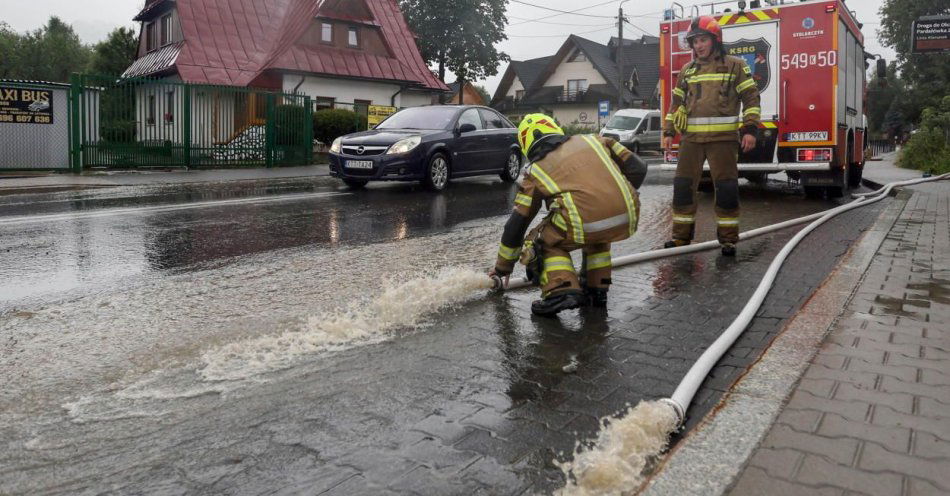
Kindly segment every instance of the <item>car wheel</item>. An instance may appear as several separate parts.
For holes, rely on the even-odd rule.
[[[355,190],[364,188],[368,182],[367,180],[343,179],[343,181],[349,189]]]
[[[434,191],[440,191],[444,189],[448,183],[450,174],[450,168],[448,160],[444,154],[440,153],[436,153],[430,159],[426,171],[426,175],[422,182],[428,188]]]
[[[520,174],[522,165],[522,154],[518,151],[512,150],[509,154],[505,168],[500,175],[501,179],[506,182],[513,182],[517,180]]]

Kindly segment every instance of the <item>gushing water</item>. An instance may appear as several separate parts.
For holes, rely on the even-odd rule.
[[[646,464],[666,448],[670,436],[677,427],[677,414],[668,404],[657,401],[642,401],[637,405],[627,410],[626,414],[618,419],[603,418],[603,426],[595,442],[587,447],[577,446],[572,460],[558,464],[568,480],[568,484],[555,493],[560,496],[608,496],[626,494],[636,489],[642,483]]]
[[[478,290],[490,289],[491,281],[483,274],[469,269],[447,268],[430,277],[417,278],[401,282],[389,281],[384,283],[382,292],[368,301],[356,303],[343,310],[326,311],[309,317],[302,329],[287,331],[275,336],[265,336],[231,344],[205,353],[202,358],[204,365],[199,371],[204,380],[240,380],[267,372],[286,368],[305,355],[348,347],[358,343],[364,344],[384,340],[390,332],[399,329],[422,327],[426,325],[425,318],[442,309],[451,307],[476,296]]]

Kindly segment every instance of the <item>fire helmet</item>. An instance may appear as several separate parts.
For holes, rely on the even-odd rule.
[[[521,122],[518,129],[518,141],[523,153],[527,156],[532,146],[540,139],[547,135],[564,135],[563,131],[552,117],[540,113],[526,115]]]
[[[686,38],[692,46],[692,40],[701,35],[708,35],[712,36],[716,43],[720,45],[723,43],[722,29],[717,20],[711,16],[701,16],[694,19],[691,24],[689,32],[687,34]]]

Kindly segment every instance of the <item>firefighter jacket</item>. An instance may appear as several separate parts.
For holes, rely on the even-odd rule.
[[[700,143],[737,140],[737,130],[743,134],[755,134],[759,124],[761,111],[759,91],[750,69],[743,59],[728,55],[715,57],[708,61],[697,59],[686,64],[682,69],[672,93],[670,109],[664,124],[664,136],[675,136],[676,132],[673,123],[674,115],[683,105],[687,114],[687,125],[682,137],[684,141]]]
[[[629,238],[636,230],[639,211],[638,195],[634,185],[639,186],[645,177],[646,165],[641,159],[614,140],[590,135],[579,135],[570,137],[552,136],[556,147],[540,159],[529,165],[521,179],[514,203],[514,210],[506,225],[496,263],[496,271],[502,275],[510,274],[520,255],[525,231],[544,204],[549,213],[544,222],[549,222],[562,231],[567,242],[582,245],[613,242]]]

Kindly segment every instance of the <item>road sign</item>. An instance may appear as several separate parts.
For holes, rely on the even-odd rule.
[[[609,115],[610,107],[610,102],[608,101],[600,101],[599,104],[599,112],[598,116],[601,117],[606,117]]]
[[[926,16],[919,19],[913,23],[913,27],[912,34],[913,38],[912,51],[915,53],[921,53],[944,52],[950,51],[950,16]]]

